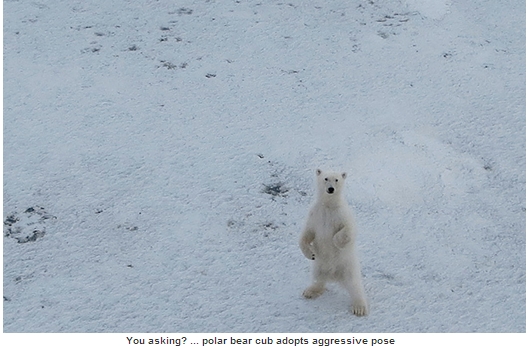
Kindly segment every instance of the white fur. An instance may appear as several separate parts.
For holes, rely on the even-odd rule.
[[[367,304],[361,277],[360,265],[355,248],[356,227],[352,214],[343,194],[344,182],[346,178],[346,173],[324,172],[318,169],[316,172],[318,193],[317,198],[311,209],[299,243],[301,250],[306,258],[314,260],[313,277],[313,283],[302,294],[307,298],[316,298],[324,292],[326,282],[333,281],[340,283],[350,294],[352,301],[351,311],[358,316],[368,315]]]

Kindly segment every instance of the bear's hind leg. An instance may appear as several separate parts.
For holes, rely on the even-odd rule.
[[[304,290],[303,295],[306,298],[313,299],[318,297],[325,292],[326,288],[325,286],[328,279],[328,275],[323,269],[322,265],[320,261],[316,259],[314,266],[313,273],[313,283],[309,287]]]
[[[356,266],[353,266],[351,272],[344,278],[342,283],[346,289],[349,293],[352,301],[351,310],[356,316],[364,316],[368,314],[368,308],[365,294],[361,278],[361,272],[359,268],[356,263]]]

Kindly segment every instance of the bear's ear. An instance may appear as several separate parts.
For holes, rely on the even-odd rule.
[[[343,179],[346,179],[347,175],[346,171],[345,173],[344,171],[341,175]]]
[[[319,169],[316,170],[316,175],[318,176],[323,172]]]

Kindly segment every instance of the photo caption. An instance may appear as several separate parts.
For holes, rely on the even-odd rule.
[[[228,338],[215,336],[208,338],[202,338],[197,341],[189,341],[186,336],[178,337],[141,337],[127,336],[126,339],[129,345],[171,345],[175,346],[188,345],[212,346],[219,345],[224,346],[259,345],[298,346],[309,346],[324,347],[350,345],[359,345],[372,347],[377,346],[381,346],[396,345],[395,338],[363,338],[359,337],[333,338],[316,338],[294,337],[272,338],[273,337],[251,338],[231,336]]]

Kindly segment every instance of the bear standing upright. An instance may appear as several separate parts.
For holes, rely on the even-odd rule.
[[[352,214],[343,194],[344,184],[346,173],[324,172],[317,168],[316,172],[317,178],[318,197],[311,209],[299,243],[301,250],[306,258],[314,260],[313,283],[302,294],[307,298],[316,298],[324,292],[326,282],[331,281],[337,282],[344,286],[351,296],[352,302],[351,311],[358,316],[367,315],[367,304],[361,277],[360,265],[355,248],[356,227]]]

